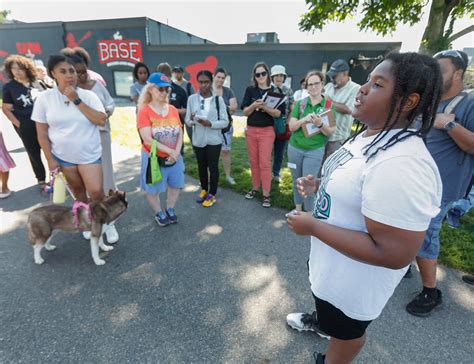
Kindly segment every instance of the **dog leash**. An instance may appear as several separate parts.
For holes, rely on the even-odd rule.
[[[82,227],[79,220],[78,211],[81,207],[86,210],[88,219],[89,219],[89,224],[92,220],[92,214],[90,209],[90,205],[76,199],[74,195],[65,178],[61,175],[58,167],[50,172],[50,180],[49,185],[45,186],[44,191],[51,194],[50,197],[50,201],[52,201],[53,195],[54,183],[56,178],[61,178],[64,184],[66,189],[71,196],[74,202],[73,203],[72,211],[73,217],[73,222],[76,227],[77,228],[82,231],[86,231],[86,228]]]

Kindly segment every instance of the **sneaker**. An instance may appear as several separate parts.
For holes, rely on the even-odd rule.
[[[408,269],[405,274],[403,278],[412,278],[413,274],[412,271],[412,265],[410,264]]]
[[[438,298],[433,298],[423,291],[416,296],[408,305],[407,303],[406,309],[409,313],[416,316],[425,317],[429,316],[434,309],[438,307],[439,309],[442,305],[442,295],[441,291],[437,288]]]
[[[292,328],[300,332],[305,331],[311,331],[317,333],[321,337],[327,339],[331,337],[322,331],[319,327],[315,310],[312,314],[302,313],[291,313],[287,315],[286,320],[288,325]]]
[[[246,199],[250,200],[254,198],[257,194],[257,191],[252,189],[252,190],[249,191],[245,196]]]
[[[205,198],[205,199],[202,204],[203,207],[211,207],[216,201],[216,197],[214,195],[208,194]]]
[[[107,241],[109,244],[113,244],[117,243],[119,239],[119,235],[116,229],[114,224],[107,224],[109,225],[104,225],[105,229],[105,233],[107,240]]]
[[[83,238],[87,240],[90,240],[91,238],[91,231],[83,231],[82,234]]]
[[[264,196],[263,199],[262,205],[264,208],[268,208],[271,207],[271,201],[269,196]]]
[[[155,216],[155,220],[159,226],[165,227],[166,226],[170,225],[171,222],[170,221],[163,211],[159,211]]]
[[[466,283],[471,284],[469,285],[474,285],[474,275],[464,275],[463,277],[462,275],[462,280]]]
[[[226,176],[226,181],[227,181],[229,185],[235,185],[236,183],[233,177],[232,176],[228,176],[227,178]]]
[[[315,360],[315,364],[325,364],[325,355],[322,354],[318,352],[314,352],[313,355],[313,356]]]
[[[198,198],[196,200],[197,203],[202,204],[205,199],[207,195],[207,191],[203,189],[202,189],[198,196]]]
[[[10,196],[12,192],[9,190],[5,191],[7,192],[1,192],[0,195],[0,199],[4,199],[9,197]]]
[[[459,210],[454,208],[448,212],[446,216],[446,220],[448,225],[448,227],[455,229],[459,228],[461,224],[460,223],[461,214]]]
[[[176,224],[178,221],[177,214],[176,216],[174,208],[167,208],[166,210],[166,214],[171,224]]]

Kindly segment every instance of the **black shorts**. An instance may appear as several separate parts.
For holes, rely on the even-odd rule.
[[[320,299],[313,295],[315,301],[318,323],[320,329],[330,336],[342,340],[350,340],[359,338],[363,336],[367,328],[372,321],[361,321],[353,319],[345,315],[342,311],[326,301]]]

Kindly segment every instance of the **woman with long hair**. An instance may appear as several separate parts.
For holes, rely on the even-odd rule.
[[[278,117],[286,111],[284,103],[275,109],[268,107],[264,102],[264,98],[267,92],[271,92],[270,75],[268,66],[263,62],[259,62],[253,67],[251,81],[251,86],[247,87],[241,106],[244,114],[247,118],[246,138],[248,155],[250,163],[252,180],[252,188],[245,196],[246,199],[253,199],[257,194],[258,190],[262,187],[263,197],[263,201],[262,206],[267,208],[271,207],[270,193],[272,172],[271,161],[273,146],[275,138],[274,119]]]
[[[41,189],[45,186],[46,172],[41,157],[41,148],[38,139],[35,123],[31,117],[35,101],[40,91],[45,90],[36,86],[35,82],[37,77],[36,69],[32,61],[25,57],[18,55],[12,55],[6,58],[4,65],[6,74],[11,80],[3,86],[3,99],[2,110],[7,118],[11,121],[15,130],[20,137],[22,141],[27,153],[36,178]]]
[[[137,125],[142,141],[140,187],[146,194],[146,198],[155,215],[155,220],[159,226],[164,227],[178,222],[178,218],[175,212],[175,207],[180,191],[184,186],[184,163],[180,152],[183,139],[182,126],[177,109],[169,103],[169,93],[171,89],[171,81],[167,76],[161,73],[152,73],[148,80],[148,84],[140,94],[138,105],[138,118]],[[154,140],[156,141],[157,151],[162,176],[162,180],[153,184],[147,184],[146,174],[151,147]],[[167,207],[163,212],[159,194],[167,191]]]

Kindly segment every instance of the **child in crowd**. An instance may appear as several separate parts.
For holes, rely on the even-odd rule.
[[[297,235],[311,235],[311,251],[308,263],[311,288],[315,300],[316,310],[313,314],[294,313],[287,315],[287,324],[300,331],[313,331],[330,339],[326,355],[315,353],[316,363],[350,363],[363,347],[366,336],[365,332],[370,323],[379,316],[421,246],[430,221],[439,211],[442,187],[439,170],[422,140],[433,124],[442,90],[442,76],[438,64],[433,58],[415,53],[391,53],[373,70],[366,84],[361,87],[355,102],[354,116],[364,124],[364,128],[327,159],[323,166],[320,180],[310,175],[299,179],[298,188],[303,197],[316,193],[316,201],[312,213],[296,212],[288,215],[288,225]],[[421,122],[415,126],[414,121],[418,116]]]

